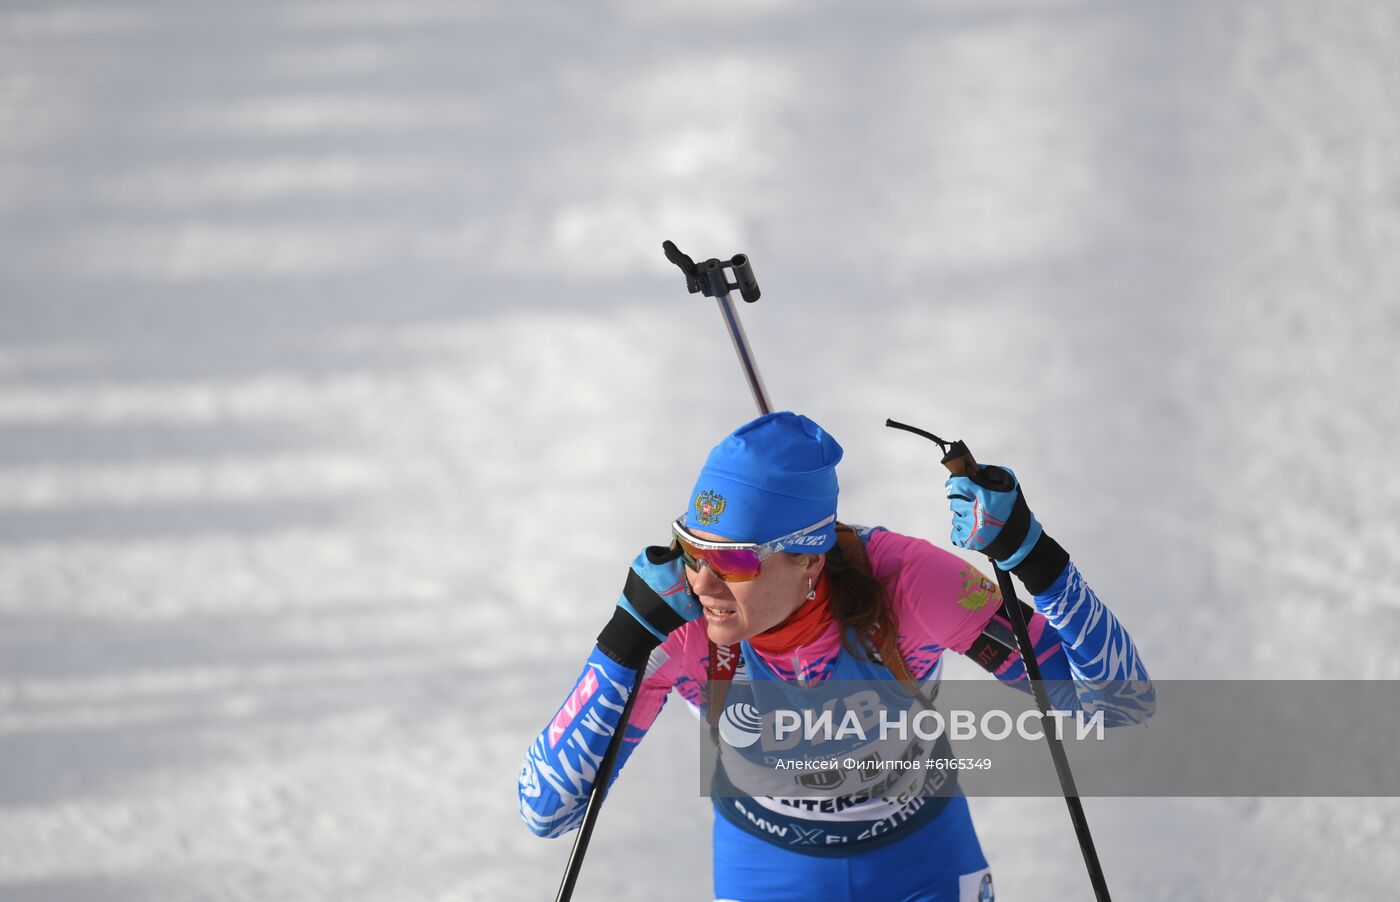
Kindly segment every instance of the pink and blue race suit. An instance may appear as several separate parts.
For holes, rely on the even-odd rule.
[[[895,782],[928,778],[908,773],[888,778],[879,791],[817,800],[745,792],[743,770],[722,766],[715,780],[725,791],[715,792],[714,865],[716,899],[823,899],[992,900],[991,878],[962,795],[954,788],[907,787]],[[881,529],[858,529],[873,574],[883,585],[898,622],[897,648],[926,695],[932,695],[941,677],[942,654],[948,650],[971,655],[1002,681],[1028,691],[1022,658],[1010,649],[989,656],[988,635],[1010,636],[995,585],[963,560],[922,540]],[[1130,636],[1070,563],[1050,586],[1035,596],[1029,629],[1043,678],[1072,688],[1053,699],[1057,708],[1102,712],[1106,726],[1141,723],[1151,715],[1155,696]],[[528,827],[539,836],[561,836],[579,824],[604,753],[637,675],[595,648],[569,696],[526,753],[519,779],[520,811]],[[776,655],[759,653],[748,641],[740,644],[741,662],[725,702],[762,706],[764,681],[807,685],[831,680],[894,681],[889,668],[843,649],[841,630],[835,622],[814,640]],[[614,777],[650,727],[673,689],[704,718],[711,649],[703,619],[672,632],[650,657],[627,728]],[[885,757],[929,753],[930,748],[881,750]],[[1103,693],[1102,686],[1133,687]]]

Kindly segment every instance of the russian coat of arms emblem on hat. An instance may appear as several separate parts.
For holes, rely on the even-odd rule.
[[[702,491],[696,496],[695,507],[698,522],[702,525],[707,526],[716,524],[726,505],[724,497],[713,491]]]

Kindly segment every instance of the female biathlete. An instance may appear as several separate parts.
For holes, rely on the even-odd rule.
[[[759,417],[732,433],[710,452],[681,517],[672,524],[672,546],[647,548],[634,560],[621,598],[568,698],[525,755],[519,781],[521,816],[536,835],[558,837],[579,825],[596,770],[639,670],[645,671],[618,757],[617,771],[644,736],[672,688],[736,746],[745,745],[742,729],[763,713],[762,686],[809,686],[826,681],[878,681],[932,697],[945,649],[968,655],[1002,681],[1026,688],[1025,673],[997,587],[958,557],[915,537],[838,524],[836,467],[843,449],[807,417],[784,411]],[[716,900],[774,900],[993,900],[992,880],[963,796],[956,788],[928,791],[932,772],[897,771],[866,790],[843,795],[840,786],[820,800],[763,789],[745,793],[747,776],[722,756],[714,794],[713,869]],[[1056,708],[1101,711],[1108,726],[1142,722],[1152,713],[1152,688],[1131,638],[1026,506],[1013,473],[1002,481],[954,476],[945,483],[953,515],[952,544],[991,555],[997,566],[1016,575],[1035,600],[1028,622],[1043,678],[1071,688],[1055,697]],[[886,744],[869,755],[891,760],[930,753],[930,748],[890,748]],[[895,740],[914,745],[924,740],[911,731]]]

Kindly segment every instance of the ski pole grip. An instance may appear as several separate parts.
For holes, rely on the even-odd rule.
[[[980,468],[970,451],[962,440],[951,443],[941,461],[952,475],[959,476],[975,477]]]

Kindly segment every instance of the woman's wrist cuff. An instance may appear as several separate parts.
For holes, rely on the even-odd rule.
[[[620,607],[615,607],[612,618],[598,635],[597,640],[598,647],[611,659],[628,668],[637,669],[644,667],[652,651],[661,644],[661,640],[639,622],[632,614]]]
[[[1021,560],[1012,566],[1001,569],[1007,569],[1020,579],[1028,592],[1033,595],[1040,595],[1055,582],[1063,572],[1069,561],[1069,556],[1056,540],[1042,532],[1039,538]]]

